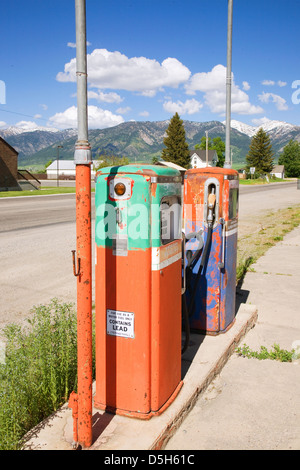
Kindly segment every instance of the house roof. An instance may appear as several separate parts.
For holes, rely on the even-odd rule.
[[[280,173],[284,172],[284,165],[275,165],[272,171],[272,173]]]
[[[17,155],[18,155],[18,152],[7,142],[0,136],[0,140],[5,144]]]
[[[159,161],[155,163],[156,165],[167,166],[167,167],[175,169],[179,171],[186,171],[186,168],[180,166],[172,162],[160,161]]]
[[[199,149],[195,150],[191,150],[190,153],[190,157],[192,157],[195,153],[202,161],[206,161],[206,150],[200,149],[202,150]],[[210,149],[208,151],[208,161],[212,161],[214,157],[216,157],[218,161],[218,156],[216,150]]]

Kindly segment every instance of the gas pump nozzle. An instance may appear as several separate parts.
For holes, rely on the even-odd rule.
[[[214,187],[212,190],[212,193],[209,194],[208,199],[208,209],[207,222],[209,226],[212,226],[214,217],[214,215],[213,213],[216,201],[216,197]]]

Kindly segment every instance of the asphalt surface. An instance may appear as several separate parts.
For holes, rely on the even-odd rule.
[[[10,232],[32,228],[39,228],[42,226],[49,226],[60,223],[75,222],[76,215],[75,210],[75,194],[64,194],[65,195],[30,196],[7,198],[0,198],[0,233]]]

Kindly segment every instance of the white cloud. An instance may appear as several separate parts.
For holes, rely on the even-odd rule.
[[[91,87],[103,89],[120,89],[130,91],[139,92],[149,96],[154,96],[157,91],[167,87],[177,88],[182,83],[186,82],[189,78],[191,73],[188,68],[175,58],[167,58],[161,64],[155,60],[142,57],[135,57],[129,58],[125,55],[117,51],[111,52],[105,49],[95,49],[92,53],[87,55],[88,81]],[[65,82],[76,82],[76,58],[65,64],[64,72],[59,72],[56,77],[58,81]]]
[[[184,102],[181,101],[173,102],[171,100],[164,103],[163,106],[164,110],[168,112],[173,114],[177,112],[181,115],[187,114],[191,115],[197,113],[203,106],[200,102],[194,99],[191,99]]]
[[[272,86],[275,85],[275,81],[271,80],[263,80],[262,83],[262,85],[268,86]]]
[[[246,92],[247,91],[250,89],[250,86],[248,82],[247,81],[243,81],[243,88]]]
[[[143,111],[138,114],[143,117],[148,117],[150,113],[147,111]]]
[[[39,125],[32,121],[19,121],[19,122],[15,124],[15,127],[26,130],[36,129]]]
[[[0,121],[0,128],[4,128],[8,126],[7,125],[6,122],[2,121]]]
[[[76,43],[68,42],[67,45],[68,47],[72,48],[76,48]],[[88,40],[86,43],[87,46],[90,46],[91,44]]]
[[[42,118],[42,115],[40,114],[35,114],[33,117],[36,119]]]
[[[270,101],[274,103],[276,106],[278,110],[287,110],[288,108],[287,103],[286,105],[286,100],[278,95],[271,93],[266,93],[264,92],[260,95],[258,95],[259,100],[264,103],[269,103]]]
[[[224,78],[226,81],[226,69],[223,65],[219,64],[214,67],[210,72],[205,72],[197,73],[191,77],[189,83],[185,86],[187,94],[194,95],[196,91],[208,92],[213,91],[217,89],[222,89],[225,85]]]
[[[88,91],[88,98],[91,99],[96,99],[97,101],[109,103],[120,103],[125,99],[121,97],[121,96],[114,92],[104,93],[100,91],[98,92],[92,91]]]
[[[185,86],[187,94],[195,95],[196,91],[204,92],[205,101],[211,112],[224,114],[226,110],[226,67],[218,63],[210,72],[196,73]],[[263,109],[259,106],[252,105],[249,100],[249,96],[234,83],[234,78],[232,73],[231,100],[231,112],[239,114],[255,114],[263,112]]]
[[[118,125],[124,121],[123,116],[115,115],[111,112],[107,110],[104,110],[95,106],[88,106],[88,124],[89,128],[97,129],[101,129]],[[49,119],[50,123],[62,128],[77,128],[77,106],[72,106],[67,109],[63,112],[57,113]]]
[[[40,106],[41,106],[43,110],[47,110],[48,108],[49,107],[45,104],[40,104]]]
[[[125,114],[129,112],[130,110],[131,112],[131,108],[129,107],[125,107],[123,108],[119,108],[115,111],[120,114]]]
[[[273,86],[277,84],[279,87],[283,87],[287,85],[287,82],[282,81],[280,80],[276,82],[272,80],[266,80],[262,81],[262,84],[268,86]]]

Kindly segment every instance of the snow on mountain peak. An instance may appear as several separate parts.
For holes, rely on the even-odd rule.
[[[269,132],[277,128],[282,129],[287,129],[285,130],[291,129],[294,127],[293,125],[282,121],[274,120],[268,120],[259,125],[255,126],[248,125],[236,120],[231,120],[231,128],[238,130],[238,131],[247,135],[251,137],[256,134],[259,129],[262,128],[265,132]],[[225,120],[222,124],[226,124]]]
[[[8,136],[19,135],[25,133],[38,131],[55,132],[59,132],[59,129],[54,128],[50,127],[40,127],[35,124],[36,123],[31,123],[32,125],[25,124],[19,123],[19,125],[15,126],[10,126],[6,128],[2,128],[0,131],[2,135]]]

